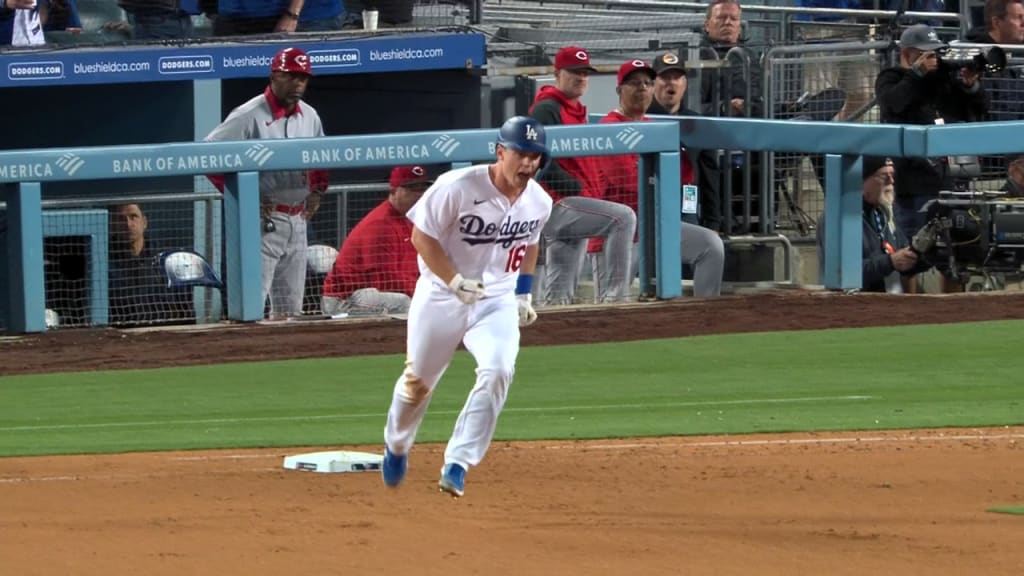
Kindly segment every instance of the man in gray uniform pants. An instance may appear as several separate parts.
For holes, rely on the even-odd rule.
[[[307,221],[316,211],[328,182],[326,170],[260,172],[259,184],[263,230],[261,249],[262,254],[263,300],[271,299],[270,318],[277,319],[301,315],[306,275]],[[206,137],[205,141],[232,141],[252,139],[307,138],[324,136],[321,121],[315,109],[301,100],[312,74],[309,56],[299,48],[284,48],[271,61],[270,83],[264,92],[233,110],[225,120]],[[223,191],[223,177],[211,176],[211,182]]]
[[[542,289],[543,305],[561,305],[573,303],[588,238],[601,237],[607,245],[607,288],[602,299],[607,302],[621,302],[630,300],[630,263],[637,219],[633,210],[621,204],[604,200],[606,184],[601,168],[603,157],[563,157],[550,162],[540,181],[554,202],[550,219],[542,233],[546,246],[545,276]],[[582,125],[587,123],[587,110],[580,100],[589,85],[589,75],[593,71],[587,51],[574,45],[559,49],[554,62],[556,85],[541,87],[530,110],[530,116],[546,125]]]

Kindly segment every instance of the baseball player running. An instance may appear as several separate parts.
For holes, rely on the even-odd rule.
[[[283,318],[301,315],[306,275],[307,228],[305,223],[318,210],[321,195],[328,185],[327,170],[261,172],[259,182],[263,231],[261,248],[262,258],[263,302],[271,297],[270,318]],[[206,137],[207,141],[323,137],[324,131],[316,109],[301,100],[313,73],[308,55],[299,48],[285,48],[276,54],[271,63],[270,83],[264,92],[233,110],[225,120]],[[210,176],[210,180],[223,192],[223,176]]]
[[[551,214],[552,200],[533,178],[548,159],[544,127],[532,118],[517,116],[506,121],[500,129],[495,163],[453,170],[439,177],[407,215],[414,224],[412,241],[419,255],[420,276],[409,308],[406,368],[396,383],[384,433],[385,454],[381,470],[385,486],[398,487],[406,473],[409,454],[433,391],[448,366],[460,340],[477,362],[476,381],[458,418],[445,452],[439,488],[455,497],[463,496],[466,471],[479,464],[488,449],[513,376],[520,338],[519,329],[537,320],[530,296],[541,231]]]

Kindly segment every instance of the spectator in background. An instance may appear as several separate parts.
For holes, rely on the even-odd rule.
[[[588,238],[602,236],[609,245],[607,249],[613,255],[608,262],[609,286],[608,297],[615,302],[628,300],[631,280],[629,275],[632,246],[636,227],[636,214],[626,206],[603,200],[605,184],[600,157],[567,157],[551,161],[539,180],[554,201],[551,216],[543,231],[542,238],[546,245],[545,276],[541,290],[541,302],[545,305],[567,305],[573,303]],[[587,109],[579,100],[589,87],[589,74],[596,70],[591,66],[589,54],[582,48],[571,46],[558,50],[555,59],[555,86],[545,86],[540,89],[528,113],[544,125],[587,125]]]
[[[970,30],[964,39],[969,42],[984,44],[1001,44],[1012,45],[1024,43],[1024,0],[986,0],[984,7],[984,24]]]
[[[1004,189],[1007,193],[1008,197],[1019,199],[1024,197],[1024,154],[1012,155],[1007,157],[1007,180]]]
[[[862,291],[875,292],[904,293],[904,286],[911,277],[927,268],[927,264],[919,263],[917,254],[910,248],[909,238],[895,225],[891,202],[894,192],[895,175],[893,163],[889,158],[865,156],[862,161],[863,198],[862,223]],[[824,275],[824,256],[825,234],[824,217],[820,217],[818,228],[819,271]]]
[[[715,151],[698,149],[694,147],[683,147],[682,184],[698,184],[699,204],[699,215],[683,214],[684,220],[700,225],[715,231],[721,231],[722,220],[720,183],[720,174],[715,156]],[[648,114],[660,115],[699,116],[700,114],[687,108],[682,104],[687,88],[687,81],[685,65],[675,53],[664,53],[653,60],[652,67],[657,75],[654,82],[653,98],[647,110]],[[696,182],[693,181],[693,166],[697,167]]]
[[[724,68],[703,70],[701,78],[701,99],[702,113],[709,116],[739,116],[764,117],[761,71],[758,56],[746,46],[742,40],[741,7],[738,0],[711,0],[707,8],[700,54],[702,60],[730,60],[731,66]],[[744,62],[750,64],[744,72]]]
[[[405,216],[432,182],[425,168],[421,166],[394,167],[390,176],[388,197],[361,220],[343,242],[333,268],[324,280],[321,309],[328,315],[353,312],[404,313],[408,310],[419,274],[416,249],[410,241],[413,225]]]
[[[259,181],[263,232],[261,242],[264,302],[271,296],[270,318],[279,319],[301,315],[307,267],[307,222],[318,210],[321,197],[328,184],[327,170],[261,171]],[[321,120],[316,110],[302,100],[312,74],[309,56],[299,48],[284,48],[271,59],[269,84],[263,93],[234,109],[223,122],[206,137],[204,141],[234,141],[256,139],[310,138],[324,136]],[[223,192],[224,181],[222,175],[209,175],[210,181]]]
[[[118,5],[126,12],[132,37],[136,40],[154,40],[185,39],[194,37],[192,15],[201,14],[198,0],[118,0]],[[121,30],[127,28],[119,23],[109,23],[104,25],[104,29]]]
[[[153,248],[147,240],[146,235],[148,220],[138,204],[130,203],[111,207],[109,212],[110,234],[109,282],[110,290],[110,319],[112,324],[149,324],[181,321],[194,318],[191,289],[170,290],[159,268],[160,250]]]
[[[304,32],[340,30],[344,21],[345,11],[342,0],[218,0],[217,14],[213,22],[213,36],[227,36],[271,33],[276,32]]]
[[[885,10],[908,12],[959,12],[958,7],[951,7],[947,10],[947,0],[878,0],[878,9]],[[915,21],[933,26],[941,26],[943,21],[934,19],[922,21],[918,20]],[[873,7],[875,0],[864,0],[867,6]],[[950,0],[950,4],[955,3],[957,0]],[[906,17],[901,21],[906,22]]]
[[[947,47],[927,24],[917,24],[905,30],[900,37],[900,65],[880,71],[875,86],[882,123],[925,124],[981,121],[987,112],[987,103],[978,72],[962,67],[957,73],[940,67],[937,51]],[[898,225],[906,237],[912,237],[925,223],[925,215],[919,211],[929,199],[936,197],[942,186],[947,183],[947,163],[926,158],[900,158],[895,161],[897,215]]]
[[[46,0],[40,3],[41,9],[41,17],[44,32],[66,32],[76,35],[82,33],[82,24],[76,0]]]
[[[979,44],[994,44],[1015,45],[1024,43],[1024,0],[986,0],[984,7],[984,26],[980,26],[969,31],[965,38],[967,42]],[[1000,121],[1024,119],[1024,79],[1021,79],[1018,70],[1008,67],[1001,72],[987,73],[986,90],[990,98],[990,119]]]
[[[713,231],[695,224],[681,221],[681,248],[682,262],[694,268],[694,295],[698,297],[716,296],[720,294],[724,264],[724,247],[721,238]],[[656,76],[655,70],[645,62],[637,59],[622,64],[618,72],[616,92],[619,97],[619,107],[606,115],[600,123],[648,121],[646,113],[652,102]],[[608,181],[606,199],[626,205],[635,212],[638,208],[638,154],[604,157],[604,170]],[[603,301],[605,288],[608,282],[605,261],[615,256],[604,251],[599,238],[591,243],[591,251],[601,252],[600,285]],[[684,185],[693,185],[693,170],[691,165],[682,175]],[[633,264],[630,279],[637,273]],[[684,163],[689,164],[688,158],[684,155]],[[687,203],[684,196],[684,212]],[[696,202],[695,196],[690,202]]]

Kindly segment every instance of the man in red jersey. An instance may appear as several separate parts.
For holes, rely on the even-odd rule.
[[[720,237],[714,232],[704,227],[681,221],[681,246],[682,262],[694,268],[694,295],[700,297],[716,296],[720,294],[724,264],[724,246]],[[647,121],[646,112],[652,103],[656,72],[646,61],[637,59],[621,64],[617,77],[618,85],[616,89],[619,99],[619,108],[608,113],[601,123]],[[631,154],[606,157],[603,168],[608,180],[606,199],[629,206],[632,210],[636,210],[638,202],[638,155]],[[693,170],[686,155],[682,155],[681,185],[692,187],[694,182]],[[606,246],[592,245],[592,250],[601,252],[600,285],[605,286],[604,276],[605,270],[604,262],[609,256],[606,251]],[[636,272],[631,270],[631,278]]]
[[[389,197],[363,218],[344,241],[333,268],[324,281],[321,308],[326,315],[345,313],[406,313],[419,275],[416,250],[410,242],[413,224],[405,216],[432,182],[425,168],[421,166],[395,167],[391,172]]]

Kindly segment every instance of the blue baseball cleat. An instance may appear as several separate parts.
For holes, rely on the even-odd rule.
[[[408,455],[396,455],[391,452],[389,448],[385,447],[385,453],[381,468],[382,476],[384,484],[389,487],[398,487],[404,479],[407,469],[408,459]]]
[[[449,463],[442,468],[439,486],[440,491],[448,493],[457,498],[463,496],[466,471],[461,465],[454,463]]]

